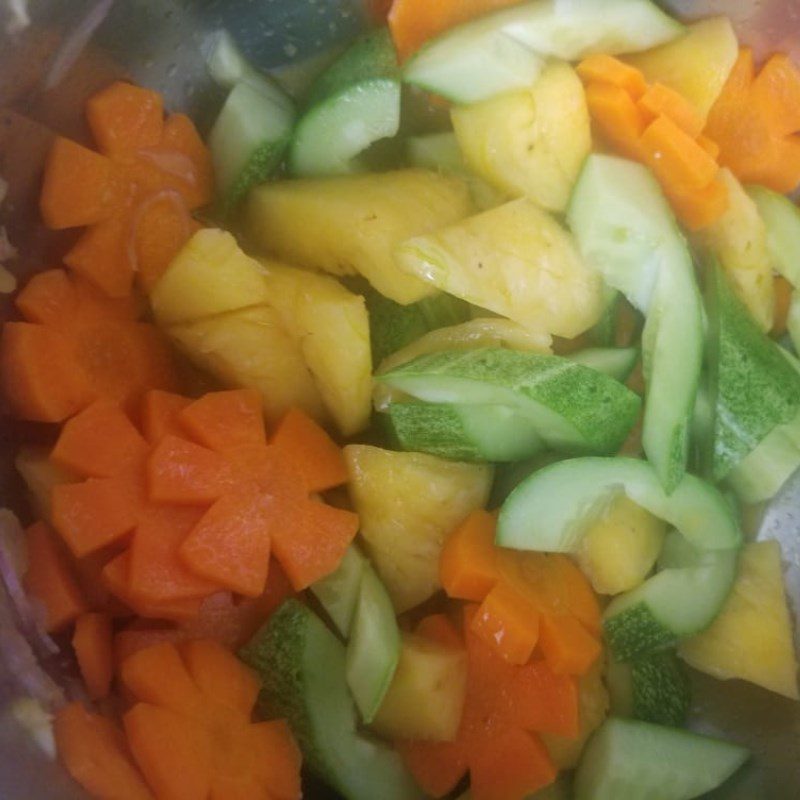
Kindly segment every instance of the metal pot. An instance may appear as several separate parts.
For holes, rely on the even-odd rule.
[[[0,225],[5,225],[21,254],[14,267],[18,278],[56,263],[71,235],[46,231],[38,220],[37,203],[42,161],[53,131],[79,139],[88,138],[81,112],[84,98],[116,77],[125,76],[164,92],[168,106],[191,113],[204,131],[222,99],[205,74],[204,59],[212,32],[220,27],[228,28],[251,59],[264,68],[276,70],[290,83],[297,80],[309,58],[319,60],[334,45],[349,38],[367,23],[362,0],[31,0],[27,25],[23,0],[0,0],[0,173],[9,183],[9,196],[0,210]],[[733,800],[789,800],[800,797],[800,707],[748,684],[720,682],[695,674],[696,702],[692,725],[699,730],[725,735],[750,747],[756,755],[750,765],[712,797]],[[0,796],[6,800],[76,798],[83,796],[53,760],[48,759],[7,710],[8,701],[19,693],[0,653]],[[736,23],[742,39],[761,53],[779,49],[800,57],[800,2],[796,0],[668,0],[663,3],[687,19],[725,12]],[[773,506],[760,534],[781,539],[792,570],[800,570],[800,480],[797,475]],[[0,416],[0,505],[22,510],[22,489],[11,463],[19,442],[47,435],[41,429]],[[10,297],[0,295],[0,321],[11,315]],[[327,793],[309,791],[317,798]]]

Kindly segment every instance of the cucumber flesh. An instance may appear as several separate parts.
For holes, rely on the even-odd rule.
[[[374,718],[390,686],[400,655],[401,640],[392,602],[384,586],[371,566],[367,565],[363,571],[346,654],[346,679],[363,722],[369,724]]]
[[[629,378],[635,367],[639,357],[639,351],[636,347],[625,348],[600,347],[591,348],[573,353],[568,356],[569,360],[607,375],[623,383]]]
[[[623,293],[633,306],[645,314],[646,320],[642,337],[645,379],[647,387],[643,433],[643,446],[666,488],[671,491],[680,481],[688,458],[690,427],[701,370],[704,344],[702,306],[695,278],[691,255],[658,183],[645,167],[623,159],[593,154],[588,159],[574,191],[568,211],[568,221],[584,259],[601,272],[609,285]]]
[[[311,585],[310,590],[320,603],[344,639],[349,637],[358,602],[363,573],[368,566],[368,560],[355,545],[351,545],[347,550],[338,567],[333,573]]]
[[[259,711],[267,718],[281,717],[287,720],[301,748],[306,763],[316,774],[348,800],[425,800],[395,749],[359,732],[358,713],[347,686],[345,647],[310,609],[298,601],[288,600],[278,609],[241,652],[242,659],[260,674],[263,686],[259,701]]]
[[[762,186],[753,186],[748,188],[748,193],[755,202],[766,226],[768,246],[773,265],[777,271],[796,288],[800,285],[800,211],[790,199]]]
[[[298,176],[319,176],[345,174],[361,169],[357,157],[376,141],[395,136],[399,128],[401,91],[395,52],[387,29],[383,28],[366,35],[352,45],[319,77],[310,90],[306,111],[297,124],[289,155],[289,169]]]
[[[643,461],[624,458],[589,458],[562,461],[535,473],[522,482],[503,505],[498,522],[497,541],[503,547],[550,552],[576,552],[587,526],[619,492],[623,492],[633,501],[674,527],[696,546],[708,550],[726,550],[741,545],[741,532],[731,508],[722,494],[713,486],[688,473],[671,495],[665,492],[652,466]]]
[[[376,377],[378,381],[418,399],[433,403],[507,406],[531,421],[547,444],[556,449],[577,452],[613,453],[619,449],[635,422],[640,404],[638,396],[616,381],[596,371],[556,356],[489,348],[469,351],[449,351],[422,356]]]
[[[290,140],[294,117],[294,113],[291,102],[265,80],[261,81],[252,78],[237,83],[230,92],[210,133],[209,141],[223,213],[229,213],[253,186],[266,180],[279,165]]]
[[[722,784],[742,766],[750,755],[746,750],[734,744],[684,731],[640,721],[609,718],[589,741],[577,770],[574,791],[575,800],[690,800],[706,793]]]

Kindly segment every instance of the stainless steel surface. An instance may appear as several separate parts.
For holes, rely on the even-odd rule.
[[[98,0],[33,0],[30,4],[31,26],[13,37],[0,28],[0,174],[10,181],[10,199],[0,210],[0,225],[6,225],[22,256],[14,267],[20,276],[53,263],[71,235],[46,232],[39,223],[36,206],[42,159],[53,131],[82,139],[87,137],[80,110],[85,96],[117,76],[127,76],[164,92],[169,107],[188,111],[206,127],[221,99],[206,77],[202,59],[209,33],[222,24],[232,30],[249,56],[265,68],[282,69],[287,78],[307,56],[316,56],[359,29],[363,22],[360,0],[115,0],[84,49],[63,49],[87,14],[105,12]],[[756,758],[735,780],[712,795],[727,800],[794,800],[800,797],[800,713],[797,705],[740,682],[724,683],[697,675],[693,718],[696,728],[725,735],[752,747]],[[47,761],[1,706],[13,691],[13,681],[6,673],[0,652],[0,796],[5,800],[44,800],[82,796],[52,761]],[[743,39],[762,53],[779,48],[800,57],[800,4],[799,0],[673,0],[664,4],[690,18],[725,12],[735,21]],[[795,601],[800,603],[800,476],[795,476],[765,516],[758,535],[782,541]],[[15,425],[6,417],[0,417],[0,504],[21,508],[21,488],[10,464],[17,442],[32,436],[46,439],[49,434],[44,427]],[[0,296],[0,320],[10,315],[9,298]],[[20,0],[0,0],[0,27],[4,10]]]

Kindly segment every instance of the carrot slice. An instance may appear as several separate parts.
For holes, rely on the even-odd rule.
[[[720,153],[720,148],[718,144],[706,136],[702,134],[696,138],[697,144],[709,154],[713,159],[718,160]]]
[[[126,82],[118,81],[90,97],[86,103],[86,116],[93,136],[101,152],[110,155],[125,155],[139,149],[158,145],[163,135],[163,101],[159,93]]]
[[[705,121],[702,116],[692,104],[683,96],[673,89],[661,83],[654,83],[649,86],[645,92],[638,100],[639,108],[643,111],[649,122],[663,116],[669,119],[695,141],[701,134],[705,125]]]
[[[676,214],[686,228],[692,231],[700,230],[714,223],[726,212],[729,206],[729,194],[725,183],[718,177],[702,190],[688,191],[681,191],[675,187],[665,186],[665,192]]]
[[[640,138],[646,126],[645,120],[639,107],[628,92],[614,85],[602,83],[592,83],[586,87],[586,99],[596,132],[610,145],[626,156],[638,160],[641,156]]]
[[[261,397],[255,390],[232,390],[206,394],[183,410],[179,416],[180,423],[198,442],[212,449],[222,450],[264,441],[265,435]]]
[[[471,631],[489,645],[510,664],[524,664],[530,659],[539,637],[539,610],[507,584],[500,582],[490,591],[473,617],[470,624]]]
[[[346,483],[348,478],[346,466],[341,449],[321,427],[305,413],[298,409],[290,409],[282,419],[271,439],[271,445],[276,448],[282,458],[305,476],[307,487],[310,492],[320,492]]]
[[[131,759],[123,733],[108,719],[99,715],[90,713],[79,703],[71,703],[57,712],[53,721],[53,731],[60,760],[73,778],[93,797],[121,800],[155,800],[151,792]]]
[[[80,670],[90,698],[94,700],[105,698],[109,694],[113,673],[113,650],[111,618],[107,615],[99,613],[89,613],[81,616],[76,621],[72,642]]]
[[[62,325],[75,313],[76,299],[75,285],[64,270],[54,269],[38,273],[31,278],[15,299],[15,305],[27,321],[51,325]]]
[[[595,54],[587,57],[577,65],[576,70],[578,74],[585,83],[598,83],[609,84],[623,90],[636,101],[647,91],[647,83],[642,71],[612,56],[604,54]]]
[[[174,187],[181,192],[189,209],[196,209],[209,203],[213,197],[214,175],[210,151],[203,141],[191,119],[183,114],[172,114],[166,120],[161,141],[156,151],[157,161],[165,175],[174,180]],[[172,156],[172,161],[157,158],[162,152]],[[184,156],[188,163],[181,163],[175,154]]]
[[[422,790],[427,794],[435,798],[443,797],[453,791],[467,772],[469,766],[464,746],[456,742],[409,742],[395,742],[395,747],[399,752],[405,764]]]
[[[584,675],[600,655],[602,649],[599,641],[585,630],[579,621],[572,616],[543,614],[541,618],[539,644],[542,653],[548,665],[555,674]]]
[[[750,91],[755,75],[755,69],[753,53],[749,48],[742,48],[723,88],[718,98],[710,110],[706,125],[705,134],[718,143],[728,140],[729,134],[741,125],[742,107],[748,108]]]
[[[480,602],[498,581],[494,541],[496,522],[495,517],[481,509],[472,513],[447,539],[440,558],[440,578],[442,585],[449,596],[455,598]]]
[[[211,766],[214,753],[210,739],[204,729],[198,727],[196,722],[167,708],[145,703],[139,703],[123,715],[123,723],[133,757],[157,797],[166,800],[193,800],[208,797],[211,790]]]
[[[291,501],[284,506],[285,510],[279,523],[272,525],[272,545],[275,556],[281,564],[294,589],[300,591],[333,572],[340,562],[359,529],[359,518],[357,514],[313,501],[307,501],[293,508]]]
[[[548,561],[553,577],[554,585],[558,590],[560,598],[559,605],[577,618],[590,633],[599,637],[601,633],[601,611],[597,596],[586,576],[570,557],[563,554],[550,554]]]
[[[151,453],[147,463],[148,494],[151,500],[160,503],[185,504],[192,505],[212,503],[233,486],[233,478],[228,464],[219,454],[210,449],[173,435],[166,435]]]
[[[146,451],[146,443],[129,419],[117,406],[105,401],[97,401],[66,422],[50,456],[53,463],[60,467],[88,477],[103,478],[117,475],[142,461]]]
[[[269,797],[275,800],[298,800],[301,796],[300,774],[302,755],[286,722],[282,720],[273,720],[248,726],[247,748],[253,755],[256,766],[269,789]]]
[[[41,521],[26,529],[26,544],[28,556],[28,568],[24,578],[24,584],[27,591],[42,604],[45,613],[44,624],[48,632],[58,631],[69,625],[87,610],[87,603],[80,589],[66,553],[48,526]]]
[[[121,199],[111,160],[66,138],[58,137],[53,142],[46,161],[40,208],[45,224],[51,229],[62,229],[96,224],[110,218],[120,206]]]
[[[155,444],[167,435],[172,434],[179,436],[186,435],[177,419],[181,411],[193,402],[184,396],[158,390],[152,390],[145,393],[142,400],[141,411],[141,426],[146,440],[151,444]]]
[[[768,116],[772,130],[779,136],[786,136],[800,131],[800,73],[790,57],[783,53],[777,53],[771,56],[752,83],[751,96],[759,111]]]
[[[550,734],[571,738],[578,736],[580,725],[578,682],[573,676],[556,674],[543,660],[532,660],[522,669],[516,670],[510,680],[510,691],[515,700],[512,719],[521,728],[543,734]]]

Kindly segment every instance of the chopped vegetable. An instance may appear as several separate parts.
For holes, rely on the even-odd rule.
[[[89,697],[94,700],[105,698],[110,691],[114,668],[112,633],[111,619],[107,615],[99,613],[87,613],[77,618],[72,643],[80,669]]]

